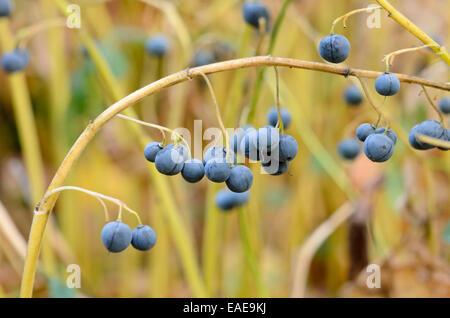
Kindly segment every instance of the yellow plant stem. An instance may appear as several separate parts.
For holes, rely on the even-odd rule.
[[[423,45],[418,47],[408,48],[403,49],[392,52],[384,56],[383,60],[381,61],[384,61],[386,65],[386,72],[389,72],[389,68],[393,63],[396,56],[402,54],[406,53],[411,52],[417,51],[422,49],[432,47],[436,45],[428,44],[427,45]]]
[[[442,46],[441,46],[412,22],[405,16],[391,5],[388,0],[377,0],[378,4],[384,8],[389,14],[389,16],[401,25],[417,38],[427,45],[431,45],[431,49],[435,52],[450,66],[450,56],[446,49]]]
[[[258,295],[260,297],[268,297],[268,293],[263,282],[259,269],[259,265],[250,240],[246,211],[243,207],[240,207],[237,212],[238,212],[238,217],[239,229],[245,257],[251,272],[254,277],[256,283]]]
[[[381,73],[372,71],[353,69],[321,63],[269,56],[260,56],[232,60],[200,66],[172,74],[141,88],[116,102],[105,110],[95,119],[91,121],[72,147],[56,173],[47,191],[62,186],[75,163],[94,136],[104,125],[118,114],[143,98],[166,88],[204,74],[219,72],[247,67],[264,66],[281,66],[306,69],[338,74],[374,78],[378,77]],[[174,238],[180,249],[180,253],[191,276],[187,278],[196,286],[196,295],[206,295],[196,264],[196,260],[193,256],[193,247],[188,235],[176,211],[174,203],[167,195],[169,192],[165,179],[159,178],[154,175],[154,181],[162,199],[169,208],[167,212],[173,232]],[[48,220],[48,214],[40,214],[34,216],[30,234],[27,255],[22,282],[21,297],[31,297],[40,245],[46,224]],[[450,91],[450,84],[426,80],[421,78],[398,74],[399,81],[415,83]],[[56,199],[56,195],[42,202],[40,211],[50,211],[54,206]],[[88,41],[87,43],[92,45],[96,52],[95,46]],[[90,56],[96,56],[90,52]],[[88,50],[93,48],[88,46]]]
[[[344,28],[347,28],[346,22],[348,18],[352,15],[359,13],[366,12],[371,12],[372,10],[381,9],[381,7],[379,6],[372,6],[374,7],[370,7],[358,9],[351,11],[337,18],[333,21],[332,26],[330,31],[330,35],[334,33],[334,29],[337,23],[342,20]]]

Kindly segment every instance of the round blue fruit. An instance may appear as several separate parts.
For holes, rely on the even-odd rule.
[[[389,137],[384,134],[372,134],[368,136],[364,142],[364,151],[366,155],[371,161],[378,162],[383,162],[388,160],[393,155],[394,147],[394,143]]]
[[[249,191],[240,193],[233,192],[227,189],[222,189],[224,190],[221,190],[216,194],[215,199],[216,204],[221,210],[226,211],[233,209],[235,207],[241,206],[245,204],[248,200],[249,198]]]
[[[146,225],[139,225],[139,226],[135,228],[132,232],[132,238],[131,242],[132,246],[138,250],[145,251],[149,250],[154,247],[157,241],[157,236],[155,232],[150,226]]]
[[[289,166],[289,161],[281,162],[273,160],[272,161],[265,163],[262,164],[264,171],[271,175],[277,176],[285,173],[287,170]]]
[[[290,161],[294,159],[298,152],[298,146],[297,141],[291,136],[285,134],[280,136],[279,146],[278,150],[279,152],[279,161],[282,162],[286,161]]]
[[[420,142],[416,137],[416,134],[420,134],[434,138],[440,139],[444,133],[444,129],[438,121],[434,120],[427,120],[418,124],[411,129],[409,136],[409,141],[411,146],[416,149],[421,150],[425,150],[434,148],[434,146],[429,144]]]
[[[352,106],[355,106],[360,105],[363,99],[362,95],[358,87],[354,85],[349,85],[345,90],[343,95],[346,103]]]
[[[5,72],[10,73],[20,71],[22,70],[28,65],[29,61],[29,55],[28,51],[19,49],[14,50],[14,51],[7,53],[4,54],[1,59],[1,65]]]
[[[260,128],[258,131],[257,137],[258,139],[257,143],[259,146],[260,156],[262,157],[268,155],[270,155],[272,151],[273,151],[279,147],[280,136],[279,131],[278,129],[271,126],[267,126]]]
[[[0,0],[0,17],[8,17],[11,13],[12,9],[12,5],[10,0]]]
[[[319,53],[323,59],[329,62],[334,63],[340,63],[346,60],[350,52],[351,47],[349,42],[347,38],[341,35],[334,34],[330,34],[322,39],[319,45]]]
[[[240,144],[248,129],[255,129],[251,126],[249,125],[241,128],[237,128],[230,138],[230,146],[232,150],[236,153],[241,153],[240,148]]]
[[[215,62],[215,58],[213,53],[208,50],[204,49],[200,50],[198,50],[194,55],[193,61],[192,62],[192,66],[195,67],[210,64]]]
[[[258,137],[258,133],[259,134],[258,130],[252,129],[248,129],[245,134],[241,141],[240,148],[241,153],[242,153],[248,158],[251,160],[256,161],[260,160],[259,135]]]
[[[445,114],[449,114],[450,112],[450,97],[444,97],[439,101],[438,106],[441,112]]]
[[[164,56],[168,51],[169,49],[170,42],[167,36],[166,36],[162,34],[158,34],[148,38],[145,44],[145,47],[148,53],[155,56],[160,57]]]
[[[268,31],[270,27],[270,15],[268,10],[266,6],[262,3],[254,1],[249,1],[244,4],[242,11],[244,20],[250,25],[255,28],[259,29],[259,23],[261,18],[265,19],[266,31]]]
[[[222,146],[217,146],[209,148],[205,151],[205,152],[203,156],[203,164],[206,165],[206,163],[210,160],[214,158],[225,159],[227,156],[227,152],[228,152],[227,148],[226,148]],[[229,156],[229,160],[230,159],[234,162],[232,163],[236,163],[236,156],[234,152],[230,150]]]
[[[191,183],[195,183],[201,180],[205,174],[203,162],[195,158],[185,161],[184,166],[181,172],[183,178],[187,181]]]
[[[278,112],[277,107],[271,107],[267,115],[267,120],[269,124],[270,125],[274,127],[275,127],[278,121]],[[292,118],[290,113],[287,109],[283,108],[280,108],[280,112],[282,121],[283,122],[283,126],[286,130],[290,125],[291,121]]]
[[[178,174],[182,170],[184,165],[186,148],[184,146],[180,145],[169,144],[169,145],[165,147],[156,154],[155,161],[155,166],[158,171],[163,174],[171,176]]]
[[[338,152],[342,158],[351,160],[357,157],[360,152],[360,143],[357,139],[353,138],[349,138],[349,139],[342,140],[338,145]]]
[[[151,162],[155,162],[155,160],[157,153],[163,149],[161,143],[157,142],[149,142],[144,149],[144,155],[147,160]]]
[[[386,129],[385,127],[381,127],[375,130],[376,135],[377,134],[381,134],[384,133],[393,141],[394,145],[397,143],[397,136],[395,132],[391,129],[388,129],[385,133]]]
[[[364,142],[367,137],[371,134],[375,133],[375,129],[374,126],[368,123],[363,123],[357,128],[356,133],[357,138],[361,141]]]
[[[377,92],[381,95],[386,96],[391,96],[397,94],[400,89],[400,82],[397,77],[393,74],[389,73],[384,73],[377,77],[375,81],[375,88]]]
[[[225,182],[229,177],[231,172],[231,168],[230,164],[226,159],[222,158],[213,158],[209,160],[208,160],[205,166],[205,174],[207,178],[211,181],[218,183]]]
[[[115,253],[120,252],[124,250],[128,247],[132,240],[132,232],[129,226],[125,224],[120,221],[113,221],[115,222],[110,222],[106,224],[103,228],[101,233],[101,237],[103,244],[108,251]]]
[[[231,168],[229,178],[225,181],[229,189],[234,192],[241,193],[249,190],[253,182],[253,174],[251,170],[247,167],[243,165],[238,165]]]

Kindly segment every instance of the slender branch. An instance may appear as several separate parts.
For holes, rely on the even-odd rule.
[[[386,66],[386,72],[389,72],[389,68],[393,63],[396,56],[405,53],[420,50],[422,49],[437,46],[432,44],[426,44],[428,45],[418,46],[420,47],[407,48],[395,51],[385,55],[382,61],[385,62]]]
[[[323,243],[332,233],[356,211],[348,201],[339,208],[326,220],[317,227],[312,234],[308,237],[303,245],[298,252],[295,265],[294,264],[293,285],[291,293],[291,297],[302,298],[300,297],[305,297],[305,293],[307,281],[307,277],[309,270],[310,264],[315,253]]]
[[[276,104],[278,116],[278,120],[276,126],[277,127],[279,127],[280,133],[283,134],[284,130],[284,125],[281,114],[279,90],[279,77],[278,70],[276,66],[274,66],[275,75],[276,87]]]
[[[187,148],[189,153],[189,157],[192,158],[190,147],[186,140],[177,132],[173,130],[163,126],[146,122],[121,114],[117,114],[116,117],[117,117],[130,121],[137,123],[141,125],[149,127],[158,129],[162,132],[165,131],[169,132],[173,135],[176,136],[175,140],[178,141],[178,140],[182,140],[184,144],[185,144]],[[163,135],[164,137],[164,132]]]
[[[128,207],[124,202],[118,199],[89,190],[82,188],[74,186],[61,186],[50,191],[46,193],[42,200],[47,200],[51,196],[57,193],[67,190],[73,190],[85,193],[94,197],[98,199],[102,205],[105,211],[106,216],[109,216],[106,206],[103,200],[106,200],[114,203],[118,205],[119,209],[124,208],[132,214],[134,214],[140,224],[143,224],[137,212]],[[47,213],[50,211],[41,211],[39,208],[40,205],[37,205],[35,212],[38,213]],[[119,217],[120,219],[120,212]]]
[[[435,52],[450,66],[450,55],[444,47],[440,45],[424,32],[405,16],[400,12],[393,7],[387,0],[377,0],[378,4],[382,6],[389,14],[389,16],[401,25],[411,33],[425,44],[434,45],[430,48]]]
[[[382,73],[378,72],[356,69],[322,63],[285,58],[266,56],[258,56],[238,59],[205,65],[172,74],[141,88],[116,102],[105,110],[94,120],[90,122],[68,153],[54,176],[48,188],[47,192],[63,185],[73,166],[89,143],[100,129],[115,116],[138,101],[163,89],[188,80],[191,78],[201,76],[200,73],[208,74],[243,68],[259,66],[279,66],[312,70],[347,76],[357,76],[367,78],[376,78]],[[48,213],[34,215],[30,235],[22,282],[21,297],[31,297],[32,289],[39,251],[43,235],[48,219]],[[432,81],[402,74],[395,74],[401,82],[414,83],[450,91],[450,84]],[[40,210],[46,212],[52,209],[56,201],[56,196],[41,201]],[[178,223],[176,223],[176,229],[181,230]]]
[[[347,28],[346,22],[348,18],[352,15],[362,12],[370,12],[375,9],[381,9],[381,7],[379,6],[374,6],[370,7],[370,6],[366,8],[357,9],[349,12],[335,19],[332,23],[330,34],[333,34],[334,32],[335,25],[340,21],[342,20],[344,28]]]
[[[222,131],[225,136],[226,140],[226,145],[227,151],[226,153],[227,159],[230,159],[230,162],[232,162],[231,158],[229,158],[231,152],[227,150],[231,149],[230,144],[229,136],[227,131],[223,123],[222,118],[220,113],[220,109],[218,104],[217,99],[215,94],[211,83],[207,76],[202,72],[198,73],[202,76],[206,83],[213,100],[215,107],[216,116]]]
[[[422,134],[416,133],[415,135],[418,140],[423,143],[430,144],[434,146],[446,149],[450,149],[450,142],[442,139],[439,139],[427,136]]]
[[[420,85],[422,86],[423,93],[424,92],[427,99],[431,106],[438,115],[439,116],[441,125],[445,128],[446,125],[443,117],[441,112],[440,112],[438,108],[433,101],[424,85]]]
[[[26,42],[30,40],[36,34],[45,30],[49,28],[56,27],[66,27],[66,20],[62,18],[52,18],[54,19],[49,19],[30,26],[22,29],[18,32],[15,39],[16,43],[19,48],[23,48],[26,46]]]

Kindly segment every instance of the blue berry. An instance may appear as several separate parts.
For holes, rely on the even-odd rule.
[[[213,53],[208,50],[204,49],[197,51],[194,56],[192,63],[193,67],[195,67],[213,63],[215,62],[215,58],[213,54]]]
[[[260,155],[261,159],[262,157],[271,155],[271,152],[278,148],[280,139],[279,131],[278,129],[271,126],[266,126],[264,127],[259,129],[257,139],[258,137],[258,142]]]
[[[330,34],[322,39],[319,45],[319,53],[323,59],[329,62],[334,63],[340,63],[346,60],[350,52],[351,47],[349,42],[347,38],[341,35],[334,34]]]
[[[199,181],[203,178],[205,172],[204,171],[204,167],[203,162],[197,159],[191,159],[186,161],[185,160],[184,166],[181,172],[182,175],[185,180],[191,183],[195,183]]]
[[[385,133],[386,128],[385,127],[381,127],[375,130],[376,135],[377,134],[386,133],[385,134],[393,141],[394,145],[397,143],[397,136],[395,132],[391,129],[390,129]]]
[[[440,100],[438,106],[441,112],[445,114],[449,114],[450,112],[450,97],[445,97]]]
[[[292,136],[288,135],[282,135],[280,136],[279,147],[279,161],[282,162],[286,161],[290,161],[294,159],[298,152],[298,146],[297,142]]]
[[[206,165],[206,163],[210,160],[214,158],[225,159],[227,156],[227,148],[226,148],[222,146],[217,146],[209,148],[205,152],[203,156],[203,164]],[[232,163],[236,163],[236,157],[234,152],[230,150],[229,157],[234,162]]]
[[[384,73],[377,77],[375,81],[375,88],[377,92],[381,95],[386,96],[391,96],[397,94],[400,89],[400,82],[397,77],[393,74],[389,73]]]
[[[280,175],[286,172],[289,166],[289,161],[281,162],[273,160],[266,163],[262,163],[262,166],[263,168],[268,174],[273,175],[275,176]]]
[[[363,123],[357,128],[356,133],[357,138],[361,141],[364,142],[367,137],[371,134],[375,133],[375,129],[374,126],[368,123]]]
[[[272,107],[269,111],[267,115],[267,120],[269,124],[270,125],[274,127],[275,127],[278,121],[278,114],[277,107]],[[283,126],[286,130],[288,128],[291,122],[291,116],[290,112],[286,109],[284,108],[280,108],[280,112],[282,121],[283,122]]]
[[[233,192],[227,189],[222,189],[224,190],[221,190],[216,194],[215,199],[216,204],[221,210],[225,211],[233,209],[235,207],[241,206],[245,204],[248,200],[249,198],[249,191],[240,193]]]
[[[211,181],[218,183],[225,182],[229,177],[231,172],[231,168],[230,164],[226,159],[222,158],[215,158],[208,160],[205,166],[205,174],[207,178]]]
[[[345,90],[343,95],[346,103],[350,105],[355,106],[359,105],[362,101],[363,98],[361,93],[358,87],[354,85],[349,85]]]
[[[238,165],[231,168],[231,169],[229,178],[225,181],[229,189],[234,192],[241,193],[249,190],[253,182],[253,174],[251,170],[247,167],[243,165]]]
[[[155,159],[158,152],[163,149],[161,143],[157,142],[149,142],[144,149],[144,155],[147,160],[151,162],[155,162]]]
[[[356,158],[360,152],[360,143],[357,139],[353,138],[349,138],[342,141],[338,144],[338,151],[341,157],[345,159],[349,159],[350,160]]]
[[[259,29],[259,24],[260,18],[264,18],[266,26],[266,31],[268,31],[270,27],[269,28],[270,20],[270,15],[268,10],[266,6],[262,3],[254,1],[249,1],[244,4],[242,12],[244,20],[250,25],[255,28]]]
[[[248,129],[241,141],[240,148],[241,153],[242,153],[248,158],[251,160],[255,161],[259,161],[260,160],[260,156],[259,141],[258,131],[254,129]]]
[[[128,247],[132,240],[132,232],[129,226],[125,224],[120,221],[113,221],[115,222],[110,222],[105,225],[102,230],[101,234],[101,238],[104,245],[108,251],[115,253],[120,252],[124,250]]]
[[[10,0],[0,0],[0,17],[8,17],[11,13],[12,9],[12,5]]]
[[[28,51],[19,49],[14,49],[16,50],[4,54],[1,59],[1,63],[2,67],[5,71],[5,72],[10,73],[23,70],[28,64],[29,62],[29,55]]]
[[[148,53],[155,56],[160,57],[164,56],[168,51],[169,49],[169,40],[166,35],[160,34],[159,34],[149,37],[146,42],[145,47]]]
[[[146,225],[139,225],[139,226],[135,228],[132,232],[132,238],[131,242],[132,246],[138,250],[144,251],[149,250],[154,247],[157,241],[157,236],[155,232],[150,226]]]
[[[169,145],[165,147],[156,154],[155,161],[155,166],[157,170],[161,173],[169,176],[178,174],[182,170],[184,165],[186,148],[184,146],[180,145],[169,144]]]
[[[247,130],[251,128],[254,129],[253,127],[249,126],[241,128],[237,128],[230,138],[230,146],[232,150],[236,153],[240,153],[240,144],[242,140],[242,139],[245,135]]]
[[[384,134],[370,134],[364,142],[364,151],[366,155],[371,161],[378,162],[382,162],[386,161],[393,155],[394,147],[394,143],[389,137]]]
[[[429,144],[420,142],[416,137],[416,133],[435,138],[440,139],[444,133],[444,129],[442,127],[440,123],[435,120],[427,120],[413,127],[410,132],[409,137],[409,141],[411,146],[416,149],[420,150],[424,150],[434,148],[434,146]]]

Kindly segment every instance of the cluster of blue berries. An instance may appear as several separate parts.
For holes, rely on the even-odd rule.
[[[438,121],[434,120],[426,120],[414,126],[411,130],[409,134],[409,142],[412,147],[418,150],[426,150],[431,149],[436,147],[433,145],[421,142],[417,137],[416,134],[421,134],[430,137],[450,142],[450,129],[444,129]],[[449,150],[450,148],[446,148],[438,147],[438,149],[443,150]]]
[[[341,35],[335,34],[331,34],[324,37],[319,44],[319,53],[322,58],[329,62],[334,63],[340,63],[346,60],[350,52],[351,47],[350,43],[346,37]],[[381,95],[386,96],[391,96],[396,94],[400,89],[400,82],[396,76],[391,73],[386,72],[377,77],[375,84],[375,88],[377,92]]]
[[[240,193],[234,192],[227,189],[222,189],[216,194],[215,198],[215,202],[216,204],[219,208],[220,209],[224,211],[228,211],[234,208],[244,205],[248,201],[249,197],[249,191],[244,192]]]
[[[190,159],[186,146],[179,144],[170,144],[164,147],[159,142],[151,142],[144,148],[144,155],[147,160],[155,163],[155,167],[160,173],[171,176],[181,172],[183,178],[190,183],[195,183],[200,181],[205,174],[210,181],[218,183],[226,182],[226,184],[231,191],[241,193],[249,190],[253,181],[253,175],[250,169],[243,165],[236,165],[236,157],[234,151],[228,151],[226,147],[217,146],[209,148],[203,155],[203,161],[196,159]]]
[[[357,138],[362,142],[364,142],[364,153],[371,161],[376,162],[382,162],[386,161],[392,157],[397,140],[397,136],[395,132],[391,129],[387,129],[384,127],[377,128],[376,126],[368,123],[363,123],[357,128],[356,133]]]
[[[247,126],[237,131],[231,138],[231,146],[232,150],[243,155],[250,160],[255,161],[260,161],[263,168],[268,174],[275,175],[280,175],[286,172],[290,162],[294,159],[298,152],[298,146],[297,142],[292,136],[285,134],[280,134],[278,128],[275,128],[278,121],[278,112],[276,107],[272,107],[267,114],[268,125],[257,130],[251,126]],[[291,114],[285,109],[281,107],[280,112],[284,128],[289,127],[291,120]]]
[[[102,229],[101,236],[102,241],[105,247],[110,252],[117,253],[126,249],[131,244],[135,249],[143,251],[149,250],[156,244],[157,238],[155,231],[149,225],[139,225],[132,231],[128,225],[118,220],[106,224]]]

